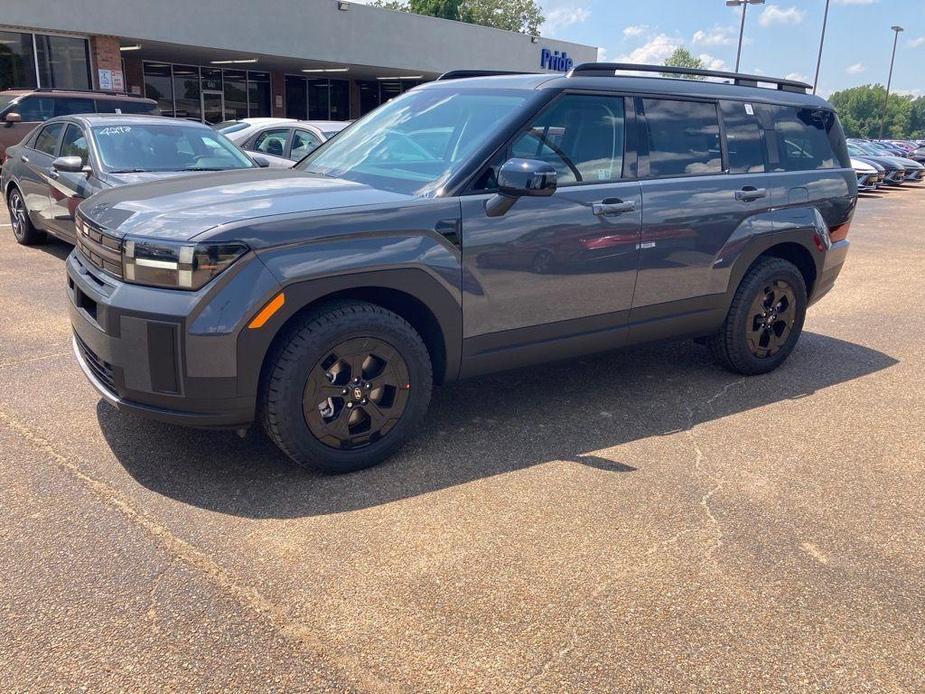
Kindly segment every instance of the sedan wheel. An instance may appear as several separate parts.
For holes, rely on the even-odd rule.
[[[8,206],[10,221],[15,239],[22,245],[31,245],[45,241],[45,234],[35,229],[29,217],[25,202],[19,189],[14,187],[11,191],[8,198]]]

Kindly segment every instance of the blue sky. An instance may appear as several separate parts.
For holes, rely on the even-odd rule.
[[[660,63],[678,46],[683,45],[717,69],[734,69],[741,8],[726,8],[724,0],[539,0],[547,19],[542,35],[598,46],[605,60]],[[819,89],[823,97],[836,90],[867,83],[886,83],[893,37],[890,27],[897,23],[906,29],[900,36],[893,79],[895,91],[925,96],[925,0],[831,0]],[[767,0],[765,6],[753,5],[748,8],[741,71],[800,79],[811,83],[814,75],[825,0]]]

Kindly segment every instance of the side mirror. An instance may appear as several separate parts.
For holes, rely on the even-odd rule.
[[[78,156],[65,156],[56,158],[52,163],[52,168],[57,171],[62,172],[75,173],[79,173],[83,171],[84,167],[82,158]]]
[[[270,164],[268,160],[261,156],[256,156],[252,155],[252,158],[259,168],[266,168],[270,166]]]
[[[514,158],[503,164],[498,174],[498,183],[499,193],[486,202],[486,211],[489,217],[503,216],[520,197],[548,197],[554,194],[557,188],[557,170],[550,164],[537,160]]]
[[[11,125],[15,123],[18,123],[22,121],[21,115],[16,112],[8,112],[4,119],[7,124]]]

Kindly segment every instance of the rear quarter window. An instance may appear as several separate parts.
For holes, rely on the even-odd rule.
[[[769,146],[772,158],[772,171],[801,171],[850,167],[850,160],[841,127],[834,112],[822,109],[799,108],[788,106],[771,106],[770,110],[772,125]]]
[[[762,129],[757,117],[755,106],[744,102],[730,101],[720,101],[720,107],[725,131],[729,169],[730,173],[759,173],[766,171],[766,149]]]

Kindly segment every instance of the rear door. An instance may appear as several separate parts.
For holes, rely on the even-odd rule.
[[[642,115],[641,130],[640,174],[643,202],[642,232],[639,271],[631,321],[652,338],[679,332],[678,321],[712,320],[720,296],[726,290],[724,277],[712,269],[719,253],[730,239],[756,222],[772,203],[763,172],[766,168],[761,135],[752,105],[738,102],[727,104],[709,100],[644,97],[636,99]],[[728,122],[731,141],[729,154],[724,153],[720,133],[720,109]]]
[[[48,227],[51,214],[49,191],[49,183],[51,179],[52,166],[65,125],[63,122],[54,122],[41,128],[30,148],[24,147],[19,151],[23,165],[20,185],[28,209],[33,218],[44,228]]]
[[[473,280],[464,299],[465,351],[472,360],[502,358],[496,350],[524,348],[541,344],[546,351],[554,349],[555,340],[575,351],[590,351],[621,345],[635,282],[641,212],[640,186],[635,179],[635,146],[631,138],[633,101],[618,94],[561,94],[528,125],[497,158],[496,166],[511,157],[548,161],[558,170],[558,190],[548,198],[521,197],[504,216],[488,217],[484,204],[494,193],[462,196],[464,273]],[[493,179],[489,168],[483,186],[491,190]]]

